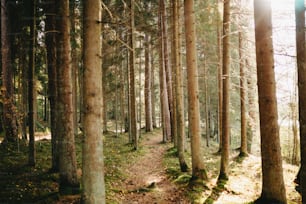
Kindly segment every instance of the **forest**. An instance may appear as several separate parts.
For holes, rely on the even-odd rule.
[[[306,88],[306,51],[305,0],[83,0],[1,0],[0,129],[0,203],[59,203],[110,204],[114,203],[165,204],[177,203],[262,204],[306,204]]]

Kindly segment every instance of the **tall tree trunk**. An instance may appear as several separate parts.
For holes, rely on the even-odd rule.
[[[74,128],[72,96],[71,64],[70,30],[69,11],[69,0],[64,0],[59,2],[59,14],[58,18],[59,20],[58,25],[59,31],[58,48],[59,64],[57,72],[58,76],[57,80],[58,84],[58,116],[57,120],[61,126],[60,131],[58,125],[57,128],[58,128],[57,133],[59,137],[59,159],[60,183],[59,189],[62,194],[69,194],[77,192],[79,189],[79,184],[76,172],[77,168],[76,161],[75,142],[74,137]]]
[[[181,171],[185,173],[188,169],[187,163],[186,163],[184,154],[185,148],[185,135],[184,112],[184,106],[183,85],[183,81],[181,61],[181,54],[180,49],[181,51],[180,34],[180,25],[179,21],[180,17],[180,13],[179,0],[174,0],[173,3],[173,41],[174,49],[173,47],[174,53],[174,75],[176,102],[176,117],[174,118],[177,122],[176,121],[177,129],[177,145],[178,157]]]
[[[163,41],[162,22],[162,13],[160,13],[159,16],[159,29],[161,32],[161,37],[159,43],[160,48],[159,55],[159,71],[160,91],[160,104],[162,122],[163,134],[163,142],[167,142],[170,139],[171,135],[171,123],[169,107],[168,99],[168,95],[166,77],[165,63],[164,56],[164,45]],[[161,1],[163,1],[164,0],[160,0],[160,5],[162,4]]]
[[[75,136],[77,136],[78,132],[78,113],[77,115],[78,109],[78,85],[77,87],[78,81],[78,36],[76,28],[77,13],[76,12],[76,2],[74,1],[70,1],[71,5],[71,15],[70,19],[71,23],[71,42],[72,46],[71,53],[71,64],[72,72],[71,70],[72,77],[71,75],[72,81],[72,90],[73,108],[74,132]]]
[[[241,122],[241,139],[240,156],[244,157],[245,156],[248,154],[247,149],[247,129],[246,110],[246,91],[247,87],[245,81],[245,59],[243,49],[245,49],[243,42],[244,40],[243,31],[241,31],[238,33],[239,43],[239,60],[240,72],[240,102],[241,108],[240,106]]]
[[[201,148],[200,122],[199,100],[198,79],[198,70],[197,63],[196,44],[195,22],[194,7],[194,0],[185,0],[184,3],[185,30],[186,46],[187,77],[188,85],[188,115],[191,137],[192,176],[195,179],[206,180],[207,176],[202,159]]]
[[[102,121],[102,75],[101,66],[102,62],[101,57],[101,44],[102,46],[101,37],[101,23],[96,23],[101,21],[101,10],[102,6],[100,0],[94,0],[89,2],[84,2],[84,14],[83,18],[84,24],[84,45],[83,49],[84,57],[84,85],[83,89],[84,97],[84,116],[83,120],[84,126],[83,159],[82,157],[83,165],[82,181],[83,187],[82,200],[84,204],[99,203],[104,204],[105,202],[104,164],[103,159],[103,131],[101,127]]]
[[[221,160],[221,165],[220,169],[219,180],[222,179],[227,180],[228,178],[229,153],[230,151],[230,120],[229,122],[230,114],[230,101],[229,103],[230,97],[229,93],[230,87],[230,58],[230,0],[224,0],[223,17],[223,48],[222,59],[223,75],[223,79],[222,86],[223,84],[222,93],[223,93],[222,100],[222,137]]]
[[[257,91],[256,86],[256,78],[257,80],[256,74],[252,72],[254,71],[252,69],[245,69],[249,71],[247,71],[247,90],[248,108],[247,127],[247,144],[248,142],[247,148],[249,153],[253,152],[252,151],[252,148],[253,138],[256,133],[257,125],[255,124],[258,124],[257,119],[258,115],[257,100],[256,95]],[[248,59],[246,59],[246,68],[250,68],[251,66]]]
[[[221,23],[221,18],[219,12],[218,13],[218,21],[220,21],[217,26],[218,45],[218,73],[217,71],[218,77],[217,76],[218,80],[218,132],[219,144],[219,148],[218,153],[221,153],[222,145],[222,126],[223,128],[222,122],[223,118],[222,120],[223,94],[223,78],[222,69],[223,65],[222,58],[222,39],[223,39],[222,35],[223,31]],[[220,0],[216,0],[218,5],[218,1]]]
[[[1,91],[3,96],[3,123],[5,132],[5,136],[3,142],[4,144],[8,142],[11,143],[17,143],[18,137],[17,127],[16,120],[16,114],[14,106],[13,98],[13,68],[11,59],[11,55],[10,24],[9,9],[10,1],[6,0],[1,0],[1,52],[2,58],[1,60],[2,64],[1,69],[2,67],[2,87]]]
[[[150,56],[151,56],[150,58],[151,74],[151,83],[150,87],[152,91],[151,90],[151,95],[152,111],[152,118],[153,128],[156,128],[157,126],[156,116],[155,103],[155,73],[154,56],[154,49],[151,49]]]
[[[166,7],[165,3],[168,1],[161,0],[160,3],[161,15],[162,15],[161,19],[162,25],[162,32],[163,52],[163,56],[165,71],[166,83],[168,102],[168,104],[170,116],[170,121],[168,125],[170,126],[171,133],[167,136],[167,140],[173,139],[173,115],[173,111],[172,82],[172,73],[169,58],[168,43],[167,24]]]
[[[152,100],[151,84],[152,76],[150,60],[150,53],[151,49],[150,42],[150,38],[149,34],[146,34],[145,37],[145,91],[144,89],[145,95],[145,114],[146,128],[146,132],[149,132],[153,130],[152,115],[152,103],[151,98]]]
[[[56,61],[57,63],[56,36],[56,5],[55,0],[52,0],[47,2],[45,6],[47,14],[46,19],[46,41],[47,57],[48,79],[48,94],[50,105],[50,124],[51,128],[52,158],[52,165],[51,170],[57,172],[59,169],[58,141],[57,130],[56,126],[57,122],[56,110],[57,96],[57,66]]]
[[[137,123],[136,104],[135,83],[135,29],[134,8],[134,0],[130,0],[131,13],[130,14],[130,22],[131,26],[130,33],[130,47],[133,49],[130,52],[129,60],[130,68],[129,74],[130,78],[130,112],[129,116],[130,122],[131,136],[133,139],[134,149],[137,150],[138,148],[138,142]]]
[[[305,44],[305,13],[304,0],[296,0],[295,3],[296,28],[296,40],[297,58],[298,80],[298,88],[299,106],[300,140],[300,147],[301,161],[301,165],[297,179],[298,183],[300,186],[302,198],[302,202],[306,204],[306,96],[304,92],[306,88],[306,65],[305,59],[306,55]]]
[[[255,0],[254,5],[255,31],[256,49],[257,74],[258,80],[259,109],[260,119],[261,143],[262,171],[262,192],[260,198],[256,201],[259,203],[287,203],[284,183],[280,143],[279,132],[277,107],[276,94],[276,86],[274,68],[273,45],[271,35],[272,37],[271,6],[271,2],[266,0]]]
[[[35,75],[34,77],[35,69],[35,44],[36,20],[35,16],[36,12],[36,0],[31,0],[33,1],[29,1],[31,10],[30,19],[29,24],[30,22],[30,38],[29,59],[29,64],[28,75],[29,79],[28,84],[28,100],[29,112],[28,116],[29,128],[29,158],[28,162],[30,166],[35,166],[36,155],[35,152],[35,112],[36,108],[33,106],[37,103],[33,102],[36,100],[35,94],[36,90],[35,83]]]

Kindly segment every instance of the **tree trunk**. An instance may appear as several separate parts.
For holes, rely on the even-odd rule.
[[[247,129],[246,110],[246,91],[247,87],[245,81],[245,59],[243,49],[245,49],[243,42],[244,40],[243,31],[241,31],[238,33],[239,43],[239,55],[240,77],[240,102],[241,108],[240,106],[241,122],[241,139],[240,156],[245,157],[243,156],[247,156],[248,152],[247,151]]]
[[[137,123],[136,104],[135,83],[135,30],[134,9],[134,0],[130,0],[131,13],[130,18],[131,29],[130,30],[131,37],[130,38],[130,46],[133,50],[130,50],[129,62],[130,66],[130,70],[129,74],[130,78],[130,112],[129,116],[130,122],[131,136],[133,140],[134,148],[136,151],[138,148],[138,144]]]
[[[218,44],[218,78],[217,76],[218,80],[218,132],[219,144],[219,148],[218,153],[221,153],[222,145],[222,126],[223,128],[222,121],[222,109],[223,99],[222,101],[223,95],[223,86],[222,65],[223,64],[222,59],[222,27],[219,22],[217,26]],[[222,22],[221,21],[221,18],[219,12],[218,13],[218,21]],[[220,0],[216,0],[218,1]]]
[[[164,50],[162,26],[162,13],[160,13],[159,16],[159,30],[161,31],[161,35],[162,35],[159,42],[160,49],[159,54],[159,68],[160,92],[160,104],[161,114],[163,133],[163,142],[167,142],[170,139],[171,135],[170,115],[168,99],[166,76],[164,54]],[[161,5],[162,0],[160,2]]]
[[[199,101],[198,80],[198,70],[197,63],[196,44],[195,22],[194,9],[194,0],[185,0],[184,3],[185,30],[186,46],[186,59],[187,69],[188,103],[188,115],[191,137],[192,177],[195,179],[206,180],[207,176],[202,159],[201,148],[200,121]]]
[[[83,163],[82,181],[83,187],[82,198],[82,202],[86,204],[97,203],[105,204],[104,164],[103,159],[103,144],[102,116],[102,73],[101,69],[102,65],[101,54],[102,49],[101,48],[102,43],[101,40],[101,23],[96,23],[101,21],[101,10],[102,6],[100,0],[95,0],[88,2],[84,2],[84,14],[83,18],[84,26],[84,45],[83,49],[84,57],[84,84],[83,88],[84,98],[84,116],[83,114],[84,130],[83,157],[82,159]]]
[[[50,124],[51,128],[52,158],[52,165],[51,170],[57,172],[59,169],[59,165],[58,142],[58,137],[56,131],[57,130],[56,125],[57,124],[56,120],[57,116],[56,117],[57,89],[57,74],[56,70],[57,65],[56,63],[57,59],[56,42],[56,20],[55,18],[56,6],[55,0],[51,0],[45,5],[46,11],[48,14],[46,17],[46,45],[47,53],[48,85],[48,96],[50,104]]]
[[[300,140],[301,166],[299,172],[300,172],[297,177],[297,181],[301,190],[302,200],[303,203],[306,203],[306,96],[304,92],[306,88],[306,69],[305,58],[306,54],[305,47],[305,15],[304,0],[296,0],[295,3],[296,28],[296,40],[297,58],[298,80],[299,106]]]
[[[283,173],[281,153],[279,133],[278,118],[276,95],[276,86],[274,68],[273,46],[272,41],[271,2],[266,0],[256,0],[254,4],[255,32],[257,70],[258,84],[259,106],[260,121],[261,141],[262,173],[262,192],[260,198],[256,201],[259,203],[287,203],[283,177]]]
[[[73,113],[74,127],[74,133],[76,137],[78,134],[78,113],[77,115],[78,109],[78,85],[77,87],[78,81],[78,36],[76,28],[77,15],[76,10],[76,3],[75,1],[71,1],[71,15],[70,19],[71,23],[71,34],[72,32],[71,41],[72,46],[71,53],[71,64],[72,72],[71,70],[72,77],[71,75],[72,81],[72,91],[73,105],[73,109],[74,115]]]
[[[154,56],[154,50],[152,49],[150,53],[151,58],[150,56],[151,72],[151,85],[150,85],[152,92],[151,90],[151,95],[152,111],[152,118],[153,128],[157,128],[156,114],[155,105],[155,73]]]
[[[170,130],[171,130],[170,134],[167,135],[167,140],[173,139],[173,123],[172,125],[173,117],[173,111],[172,82],[172,73],[169,58],[168,43],[167,24],[166,7],[165,3],[168,1],[161,0],[160,3],[161,15],[162,15],[161,19],[162,25],[162,33],[163,53],[164,67],[165,71],[166,83],[168,102],[168,105],[170,117],[170,120],[168,126],[170,126]]]
[[[221,164],[219,177],[219,181],[221,179],[227,180],[228,178],[229,152],[230,154],[230,120],[229,122],[230,114],[230,92],[229,94],[230,88],[230,0],[224,0],[223,17],[223,42],[222,65],[223,69],[222,96],[222,133]]]
[[[59,162],[60,180],[60,184],[59,189],[62,194],[70,194],[78,192],[79,188],[79,184],[76,172],[77,168],[76,163],[76,157],[74,137],[74,128],[72,96],[71,64],[71,56],[70,35],[69,12],[69,0],[64,0],[59,2],[59,7],[58,5],[59,13],[59,20],[58,25],[59,31],[58,48],[59,64],[57,72],[58,76],[58,111],[57,109],[58,116],[57,120],[61,126],[60,131],[58,125],[57,128],[58,128],[57,133],[59,137],[59,156],[60,154]]]
[[[3,97],[3,122],[5,133],[3,142],[4,144],[8,142],[11,143],[17,143],[18,137],[15,108],[14,109],[13,90],[14,90],[13,85],[13,68],[11,58],[10,22],[9,13],[10,8],[9,7],[9,1],[5,0],[1,0],[1,52],[2,58],[1,60],[2,64],[1,69],[2,67],[2,85],[1,94]]]
[[[37,1],[33,0],[29,2],[31,10],[31,14],[29,24],[30,22],[30,38],[29,59],[29,64],[28,75],[29,79],[28,84],[28,100],[29,112],[28,116],[29,128],[29,158],[28,162],[30,166],[35,166],[36,155],[35,152],[35,112],[36,108],[33,106],[37,103],[33,102],[36,100],[35,94],[36,90],[35,83],[35,75],[34,77],[35,69],[35,40],[36,24],[36,20],[35,16],[36,12],[36,2]]]
[[[177,127],[177,145],[178,157],[181,171],[185,173],[188,169],[187,163],[186,163],[184,154],[185,148],[185,135],[184,112],[184,106],[183,85],[183,81],[181,61],[181,55],[180,51],[181,47],[179,35],[180,30],[180,26],[181,27],[179,22],[180,14],[179,0],[174,0],[173,3],[173,29],[174,37],[173,35],[174,55],[174,72],[175,92],[176,98],[175,96],[176,102],[176,118],[174,118],[177,122],[176,121]]]
[[[144,89],[145,95],[145,114],[146,128],[146,132],[149,132],[153,130],[152,115],[152,100],[151,102],[152,97],[151,83],[152,76],[150,60],[150,53],[151,49],[150,42],[150,38],[149,34],[146,34],[145,37],[145,91]]]

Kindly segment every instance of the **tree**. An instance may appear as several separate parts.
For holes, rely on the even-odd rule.
[[[167,26],[166,5],[165,5],[167,1],[161,0],[160,2],[161,22],[162,41],[163,45],[163,52],[162,50],[163,56],[165,73],[168,102],[169,113],[170,115],[169,124],[171,132],[170,133],[167,137],[167,140],[173,139],[173,112],[173,106],[172,87],[172,74],[169,57],[168,42],[168,30]]]
[[[186,53],[187,75],[188,97],[188,115],[191,137],[192,175],[193,179],[207,180],[207,176],[202,159],[201,152],[200,120],[199,101],[198,80],[198,72],[197,63],[196,44],[195,22],[194,9],[194,0],[184,0],[185,35],[186,41]]]
[[[306,56],[305,43],[305,13],[304,0],[296,0],[295,3],[296,28],[296,40],[297,58],[298,80],[298,85],[299,113],[300,143],[301,165],[299,172],[297,176],[297,182],[300,186],[302,198],[302,202],[306,204],[306,95],[303,94],[306,88],[306,67],[305,60]]]
[[[72,90],[71,69],[71,55],[69,13],[69,0],[64,0],[59,2],[58,11],[58,27],[59,31],[58,40],[58,60],[57,73],[58,77],[57,79],[58,101],[57,119],[61,127],[57,126],[57,133],[59,137],[59,154],[60,188],[60,192],[64,194],[69,194],[77,192],[79,188],[79,184],[76,172],[77,168],[76,163],[76,154],[75,150],[73,116]]]
[[[131,49],[129,55],[129,59],[130,67],[129,65],[130,71],[129,69],[130,84],[129,89],[130,87],[130,112],[129,116],[130,124],[130,128],[132,140],[133,140],[134,148],[136,151],[138,148],[138,141],[137,124],[136,103],[135,82],[135,29],[134,8],[134,0],[130,0],[130,45]]]
[[[149,132],[153,130],[152,115],[152,94],[151,87],[152,75],[150,60],[150,50],[151,52],[150,39],[149,34],[146,34],[145,37],[145,91],[144,89],[145,95],[145,117],[146,127],[146,131]]]
[[[83,186],[82,199],[83,203],[105,203],[104,165],[103,158],[103,143],[102,116],[102,80],[101,39],[101,10],[102,6],[100,0],[95,0],[83,3],[84,7],[83,21],[84,23],[84,32],[83,36],[84,42],[83,46],[84,60],[84,73],[83,77],[84,84],[83,86],[84,106],[83,120],[84,136],[82,166],[82,181]]]
[[[163,3],[162,0],[159,1],[160,10],[158,22],[159,28],[161,35],[159,41],[159,71],[160,91],[160,104],[162,121],[163,135],[163,142],[165,142],[169,140],[171,136],[171,119],[168,98],[169,100],[167,87],[166,72],[165,63],[164,56],[165,58],[164,52],[165,52],[163,40],[164,40],[163,33],[164,35],[163,28],[163,17],[162,12],[163,10],[161,8]]]
[[[35,104],[34,100],[36,100],[35,95],[35,78],[34,74],[35,70],[35,42],[36,22],[36,2],[35,0],[31,0],[30,2],[29,0],[31,10],[30,23],[30,39],[29,60],[29,64],[28,75],[29,79],[28,84],[28,98],[29,112],[28,116],[29,126],[29,165],[31,166],[35,166],[36,155],[35,152],[35,111],[34,104]]]
[[[174,49],[173,47],[174,53],[174,72],[175,92],[176,98],[175,96],[176,102],[175,100],[176,106],[176,117],[174,118],[177,122],[176,121],[177,127],[177,145],[178,157],[181,171],[183,172],[187,171],[188,167],[186,162],[185,159],[184,153],[185,149],[185,132],[184,107],[183,88],[182,81],[183,83],[182,70],[181,62],[180,43],[179,34],[180,30],[179,17],[180,19],[179,4],[179,0],[174,0],[173,3],[173,43]]]
[[[57,91],[57,64],[56,35],[56,5],[55,0],[51,0],[46,2],[45,9],[48,14],[46,17],[46,40],[45,40],[47,52],[47,58],[48,80],[48,95],[50,106],[50,120],[51,138],[52,150],[51,148],[52,154],[52,165],[51,170],[55,172],[59,170],[59,165],[58,142],[58,137],[56,132],[57,128],[56,129],[57,119],[56,115]]]
[[[11,58],[11,50],[10,27],[10,20],[11,20],[9,11],[10,11],[10,0],[1,0],[1,51],[2,59],[1,57],[2,67],[1,65],[2,71],[2,85],[1,92],[3,107],[3,123],[5,132],[5,136],[3,142],[4,143],[16,143],[18,138],[16,119],[16,111],[14,106],[13,95],[13,68]]]
[[[286,196],[284,183],[280,143],[279,132],[277,107],[276,96],[276,86],[275,81],[273,49],[272,39],[271,2],[266,0],[256,0],[254,3],[255,37],[256,45],[256,55],[257,69],[258,85],[259,107],[260,122],[261,142],[262,172],[262,190],[260,198],[255,203],[286,203]]]
[[[229,111],[230,107],[229,99],[230,99],[229,91],[230,81],[229,71],[230,67],[230,0],[224,0],[223,17],[223,51],[222,55],[223,59],[222,61],[223,69],[222,68],[223,79],[222,86],[223,84],[222,91],[223,95],[222,96],[222,136],[221,161],[221,165],[220,169],[219,180],[222,179],[228,180],[228,178],[229,151],[230,151],[229,139],[230,137],[230,125],[229,121],[230,113]]]
[[[240,156],[242,157],[247,156],[247,122],[246,118],[247,114],[246,105],[246,96],[247,90],[245,72],[245,62],[246,62],[244,50],[245,48],[245,38],[244,31],[245,33],[244,26],[244,16],[242,12],[242,8],[241,1],[239,1],[239,8],[240,12],[239,17],[239,24],[240,24],[238,33],[238,37],[239,57],[240,77],[240,106],[241,126],[241,137]]]

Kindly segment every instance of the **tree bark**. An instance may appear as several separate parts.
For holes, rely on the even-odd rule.
[[[243,156],[247,156],[248,153],[247,148],[247,129],[246,110],[246,91],[247,87],[245,81],[245,59],[243,49],[244,49],[244,45],[243,43],[244,39],[243,35],[243,31],[241,31],[238,33],[239,43],[239,55],[240,77],[240,102],[241,108],[240,106],[241,124],[241,139],[240,156],[245,157]]]
[[[29,20],[30,28],[30,38],[29,57],[29,61],[28,78],[29,76],[28,85],[28,100],[29,112],[28,116],[29,128],[29,155],[28,162],[30,166],[35,166],[36,155],[35,152],[35,114],[36,116],[35,109],[34,105],[37,103],[33,102],[36,100],[35,94],[36,90],[35,83],[35,75],[34,77],[35,69],[35,42],[36,22],[36,2],[37,1],[33,0],[29,2],[31,10],[30,15],[30,22]]]
[[[16,114],[14,106],[13,98],[13,69],[11,57],[10,23],[9,10],[10,10],[9,5],[10,4],[8,0],[1,0],[1,52],[2,58],[1,60],[2,64],[1,69],[2,67],[2,85],[1,94],[3,97],[3,122],[5,133],[3,143],[17,143],[18,137],[16,119]]]
[[[136,103],[135,82],[135,29],[134,8],[134,0],[130,0],[131,13],[130,14],[130,23],[131,27],[130,32],[131,37],[130,38],[130,47],[131,47],[129,59],[130,67],[129,75],[130,77],[130,115],[129,113],[130,124],[131,136],[133,140],[134,149],[137,150],[138,148],[138,141],[137,124]]]
[[[153,130],[152,115],[152,100],[151,102],[152,96],[151,87],[152,75],[150,60],[150,50],[151,52],[150,45],[150,39],[149,34],[146,34],[145,37],[145,114],[146,128],[146,132],[149,132]]]
[[[105,198],[104,168],[103,155],[103,140],[102,119],[102,72],[101,68],[102,63],[101,56],[102,56],[101,49],[102,42],[101,41],[101,19],[101,10],[102,6],[100,0],[91,0],[93,1],[83,3],[84,7],[84,14],[83,18],[84,26],[84,45],[83,49],[84,57],[84,73],[83,77],[84,84],[83,89],[84,97],[83,122],[84,132],[83,155],[82,159],[83,163],[82,183],[83,185],[82,202],[86,204],[97,203],[105,204]]]
[[[223,85],[222,90],[222,133],[221,164],[219,177],[219,181],[221,179],[228,180],[228,167],[229,163],[230,143],[229,144],[230,137],[230,120],[229,122],[230,114],[230,92],[229,94],[230,86],[230,0],[224,0],[223,17],[223,39],[222,68],[223,81],[222,84]]]
[[[185,30],[186,46],[187,77],[188,95],[188,115],[191,138],[192,176],[194,179],[207,180],[207,176],[202,159],[200,127],[200,120],[199,101],[198,78],[197,56],[196,51],[196,38],[195,27],[194,4],[194,0],[185,0],[184,3]]]
[[[305,13],[304,0],[296,0],[295,3],[296,28],[296,40],[297,58],[298,80],[299,113],[300,133],[300,146],[301,162],[301,166],[297,177],[297,181],[300,186],[302,198],[302,203],[306,203],[306,96],[304,92],[306,88],[306,65],[305,59],[306,55],[305,44]]]
[[[162,22],[162,14],[160,11],[159,18],[159,30],[161,31],[161,35],[159,43],[159,49],[160,47],[159,56],[159,70],[160,90],[160,101],[161,107],[160,105],[161,111],[162,124],[163,132],[163,142],[166,142],[170,139],[171,135],[171,123],[168,99],[168,95],[166,77],[165,63],[164,56],[164,45],[163,41]],[[160,0],[160,6],[162,1],[164,0]]]
[[[60,131],[58,125],[57,128],[58,128],[57,133],[59,137],[59,156],[60,185],[59,187],[61,194],[71,194],[75,193],[79,191],[79,183],[77,178],[76,169],[77,171],[74,132],[73,108],[72,99],[72,91],[71,68],[71,56],[70,33],[69,8],[69,0],[64,0],[59,2],[59,6],[58,7],[59,11],[58,22],[59,33],[58,46],[59,66],[57,66],[58,81],[58,117],[57,119],[61,127]]]
[[[260,121],[261,143],[262,171],[262,192],[260,198],[255,202],[262,203],[287,203],[284,183],[280,143],[276,94],[276,86],[274,68],[273,45],[271,35],[272,37],[271,6],[271,2],[266,0],[256,0],[254,4],[255,32],[257,70],[258,84],[259,106]]]
[[[173,35],[174,55],[174,72],[175,92],[176,98],[175,96],[176,102],[176,118],[174,118],[177,122],[176,121],[177,127],[177,145],[178,157],[181,171],[185,173],[188,169],[187,162],[186,164],[184,152],[185,150],[185,140],[184,107],[183,84],[182,68],[181,63],[180,42],[179,33],[181,29],[180,28],[179,20],[180,16],[179,0],[174,0],[173,3],[173,29],[174,37]]]
[[[170,126],[171,133],[167,136],[167,140],[172,140],[173,138],[173,107],[172,78],[172,74],[169,57],[168,42],[168,32],[167,34],[168,29],[167,26],[166,5],[165,5],[167,1],[161,0],[160,3],[161,15],[162,15],[161,19],[162,19],[162,32],[163,52],[163,57],[165,70],[166,84],[168,101],[168,105],[170,117],[170,121],[168,125]]]

